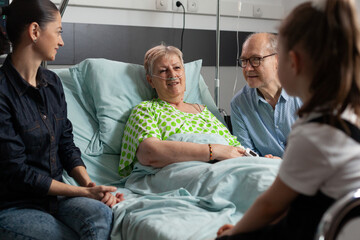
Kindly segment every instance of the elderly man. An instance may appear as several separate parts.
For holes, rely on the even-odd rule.
[[[285,148],[287,137],[296,118],[296,112],[303,102],[298,98],[290,97],[281,86],[278,76],[277,35],[269,33],[256,33],[248,36],[243,45],[239,64],[243,69],[243,74],[246,81],[247,85],[235,95],[231,102],[231,121],[234,134],[244,147],[250,148],[261,156],[277,156],[282,157]]]

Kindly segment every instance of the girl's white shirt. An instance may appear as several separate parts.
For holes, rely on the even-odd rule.
[[[318,117],[320,115],[315,113],[299,119],[293,124],[292,131],[289,135],[287,146],[283,158],[283,162],[279,171],[279,176],[282,181],[298,193],[311,196],[316,194],[318,189],[328,196],[336,199],[351,191],[360,187],[360,144],[340,130],[326,124],[312,123],[306,123],[311,119]],[[359,127],[359,117],[351,109],[347,109],[342,115],[342,118],[347,120]]]

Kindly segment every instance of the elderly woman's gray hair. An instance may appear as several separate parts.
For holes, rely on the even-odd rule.
[[[145,55],[144,60],[144,67],[147,75],[152,75],[153,71],[154,64],[157,59],[164,56],[173,54],[178,56],[180,59],[182,64],[184,65],[183,60],[183,55],[181,51],[177,48],[173,46],[167,46],[162,44],[154,47],[148,50]]]

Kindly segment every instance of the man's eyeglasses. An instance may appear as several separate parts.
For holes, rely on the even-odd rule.
[[[247,64],[248,60],[249,62],[252,67],[256,67],[260,66],[260,64],[263,59],[277,54],[278,53],[272,53],[272,54],[261,57],[251,57],[247,59],[238,59],[239,66],[243,68],[246,68]]]

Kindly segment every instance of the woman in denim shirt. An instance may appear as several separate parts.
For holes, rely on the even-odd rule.
[[[66,103],[62,86],[60,80],[57,75],[50,71],[40,67],[41,61],[51,61],[55,59],[58,48],[64,45],[61,35],[62,30],[60,13],[55,5],[49,0],[13,0],[10,5],[1,9],[1,14],[7,16],[7,35],[13,47],[13,52],[9,54],[0,70],[0,239],[48,239],[51,235],[51,239],[107,239],[111,230],[112,214],[111,207],[124,198],[121,194],[115,196],[111,194],[117,188],[109,186],[97,186],[92,182],[81,159],[81,152],[74,144],[71,124],[67,117]],[[63,183],[62,174],[64,169],[77,181],[80,186],[74,186]],[[7,44],[3,36],[0,50]]]

